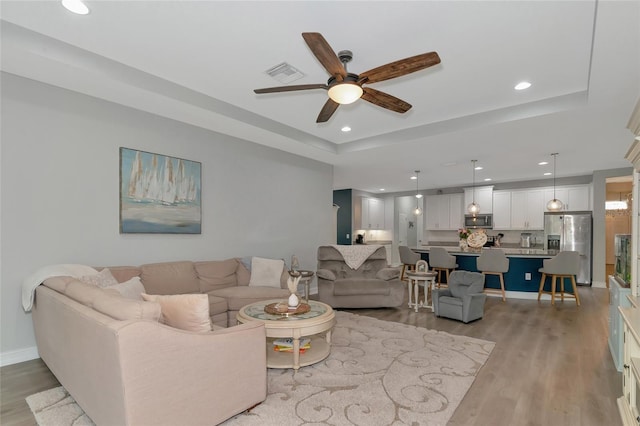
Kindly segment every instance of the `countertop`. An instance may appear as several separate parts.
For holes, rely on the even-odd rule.
[[[388,245],[392,244],[392,241],[390,240],[367,240],[362,244],[358,243],[354,243],[354,245]]]
[[[618,309],[621,314],[622,318],[626,323],[637,341],[640,342],[640,309],[629,307],[631,308],[626,308],[618,307]]]
[[[526,248],[504,247],[500,247],[505,253],[507,257],[517,257],[540,258],[549,258],[553,257],[558,253],[555,251],[549,251],[539,248]],[[411,249],[419,253],[428,253],[431,247],[441,247],[445,249],[450,253],[454,255],[467,256],[479,256],[482,248],[476,249],[472,248],[462,251],[459,246],[449,245],[451,246],[432,245],[426,246],[412,247]],[[493,248],[483,248],[489,250]]]

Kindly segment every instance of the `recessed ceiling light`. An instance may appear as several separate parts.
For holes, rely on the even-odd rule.
[[[475,170],[481,170],[484,168],[481,166],[477,166],[476,165]]]
[[[524,90],[529,88],[530,86],[531,88],[531,83],[524,81],[519,83],[513,88],[516,90]]]
[[[491,178],[485,178],[484,181],[490,181],[493,179]]]
[[[385,188],[380,188],[379,191],[385,191]]]
[[[85,15],[89,13],[88,7],[80,0],[62,0],[62,5],[68,10],[76,14]]]
[[[350,132],[352,130],[351,127],[347,126],[345,126],[341,128],[341,131],[344,132]]]
[[[543,174],[545,175],[543,176],[549,176],[553,174],[551,172],[547,172]]]
[[[416,180],[417,178],[417,176],[411,176],[410,179],[412,180]]]
[[[537,164],[539,165],[545,165],[550,164],[546,161],[542,161]]]

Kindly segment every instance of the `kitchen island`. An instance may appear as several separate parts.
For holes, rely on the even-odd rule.
[[[509,270],[504,274],[505,288],[507,297],[528,299],[537,297],[541,276],[539,270],[543,265],[543,260],[554,257],[556,253],[536,248],[522,248],[500,247],[509,259]],[[463,251],[457,246],[438,246],[446,249],[450,254],[456,256],[457,270],[463,270],[477,272],[476,262],[481,250],[470,248]],[[486,275],[486,288],[500,289],[499,276]],[[436,246],[419,246],[411,249],[420,254],[422,259],[429,262],[429,249]],[[545,290],[550,290],[550,279],[546,279]],[[549,295],[543,295],[543,299],[549,299]]]

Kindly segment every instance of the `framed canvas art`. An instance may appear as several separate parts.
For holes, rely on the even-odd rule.
[[[121,147],[120,152],[120,233],[196,234],[201,234],[201,163],[193,161]]]

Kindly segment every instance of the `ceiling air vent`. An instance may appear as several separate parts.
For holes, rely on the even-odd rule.
[[[267,70],[266,73],[270,76],[283,84],[287,84],[297,80],[305,76],[306,75],[295,68],[285,62],[283,62]]]

